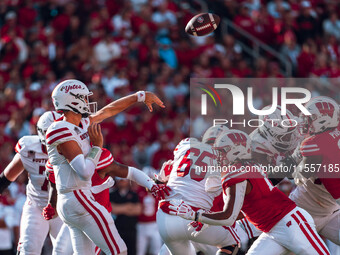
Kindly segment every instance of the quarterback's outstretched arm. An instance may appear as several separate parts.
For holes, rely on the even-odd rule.
[[[94,114],[89,116],[91,123],[99,123],[103,121],[105,119],[113,116],[123,111],[129,107],[137,102],[144,102],[147,106],[151,113],[153,109],[151,104],[155,103],[161,107],[163,108],[165,107],[163,102],[153,93],[151,92],[147,92],[141,91],[136,93],[119,99],[107,105]]]
[[[5,169],[0,175],[0,195],[11,183],[11,182],[15,181],[18,176],[24,171],[24,167],[21,160],[20,155],[17,153],[12,160]]]

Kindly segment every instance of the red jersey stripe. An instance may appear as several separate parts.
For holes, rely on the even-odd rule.
[[[58,140],[59,140],[66,137],[72,136],[72,134],[71,133],[67,133],[56,137],[51,140],[48,141],[48,145],[49,143],[50,145],[57,141]]]
[[[60,132],[66,131],[70,130],[66,127],[58,129],[57,129],[50,132],[46,135],[46,139],[47,139],[52,136]]]

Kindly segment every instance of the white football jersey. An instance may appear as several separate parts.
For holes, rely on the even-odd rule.
[[[26,190],[27,199],[37,205],[42,207],[46,206],[48,199],[48,181],[45,175],[45,164],[48,159],[46,148],[42,145],[40,141],[39,136],[35,135],[30,136],[25,136],[20,139],[16,145],[15,150],[20,156],[22,162],[25,169],[28,173],[29,181]]]
[[[80,189],[91,189],[91,180],[87,181],[82,180],[78,175],[72,168],[64,156],[59,153],[57,147],[58,145],[68,141],[76,141],[81,149],[85,157],[86,157],[90,150],[91,149],[89,136],[88,133],[88,127],[90,123],[89,118],[82,118],[80,127],[73,124],[62,120],[53,123],[48,129],[46,135],[47,149],[49,157],[50,162],[53,166],[53,168],[55,175],[56,187],[59,193],[64,193]]]
[[[167,185],[173,190],[166,199],[170,201],[175,199],[178,200],[182,200],[192,206],[209,210],[212,207],[214,198],[222,192],[222,185],[219,189],[211,192],[206,192],[206,183],[208,179],[209,172],[208,171],[207,166],[217,166],[216,157],[211,146],[197,141],[197,142],[180,143],[176,148],[174,152],[174,161]]]

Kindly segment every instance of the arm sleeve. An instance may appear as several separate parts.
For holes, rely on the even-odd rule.
[[[205,224],[214,225],[229,226],[233,225],[236,220],[243,205],[245,194],[246,193],[247,181],[246,181],[241,182],[236,184],[235,200],[233,208],[232,213],[227,219],[222,220],[218,220],[212,219],[202,215],[198,216],[198,221]]]
[[[101,153],[101,148],[100,148],[96,146],[92,147],[87,157],[85,158],[83,154],[80,154],[75,157],[70,163],[70,164],[74,171],[78,174],[81,179],[85,180],[89,180],[92,176],[98,163]]]
[[[154,181],[143,172],[142,171],[137,169],[137,168],[132,167],[128,167],[128,174],[126,178],[135,182],[138,184],[151,190],[152,186],[155,184]]]

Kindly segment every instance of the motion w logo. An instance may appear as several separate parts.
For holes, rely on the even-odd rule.
[[[335,110],[333,105],[327,102],[319,102],[315,104],[318,109],[319,110],[321,114],[325,115],[325,114],[329,116],[329,117],[333,117],[334,111]]]
[[[246,147],[247,141],[247,139],[245,135],[241,133],[230,133],[232,134],[228,134],[228,138],[230,138],[230,139],[234,144],[238,144],[243,146]]]

